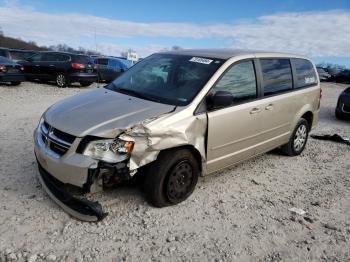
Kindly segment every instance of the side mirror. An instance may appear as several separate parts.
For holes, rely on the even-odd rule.
[[[234,98],[232,94],[230,92],[226,91],[218,91],[214,94],[209,96],[207,100],[207,104],[210,109],[216,109],[226,107],[232,105]]]

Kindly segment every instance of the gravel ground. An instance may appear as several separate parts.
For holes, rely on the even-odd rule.
[[[199,180],[196,190],[188,200],[176,206],[159,209],[150,207],[137,186],[126,186],[98,195],[110,215],[100,223],[79,222],[66,214],[48,197],[39,184],[33,151],[32,134],[42,113],[49,106],[60,99],[88,90],[76,87],[60,89],[50,85],[24,83],[17,87],[0,85],[0,241],[0,261],[137,261],[350,261],[350,146],[310,139],[306,149],[301,156],[292,158],[269,153],[247,161],[237,166]],[[336,120],[334,116],[334,109],[338,95],[346,86],[335,84],[323,84],[323,98],[319,125],[312,133],[337,133],[350,137],[350,123]],[[307,211],[305,215],[294,215],[290,210],[293,206]]]

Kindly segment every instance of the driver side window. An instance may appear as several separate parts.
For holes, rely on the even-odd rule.
[[[232,93],[233,99],[233,104],[241,103],[247,101],[257,98],[257,88],[255,72],[253,61],[245,61],[234,65],[227,71],[225,72],[223,76],[215,86],[212,90],[212,95],[219,91],[223,91]]]

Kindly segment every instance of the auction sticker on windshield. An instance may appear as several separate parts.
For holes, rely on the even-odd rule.
[[[193,62],[205,64],[209,64],[214,60],[203,58],[197,57],[193,57],[188,61]]]

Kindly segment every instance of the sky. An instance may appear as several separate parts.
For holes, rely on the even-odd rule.
[[[73,47],[83,47],[98,51],[106,55],[118,55],[129,48],[134,49],[142,58],[155,52],[177,46],[184,48],[231,48],[289,52],[306,55],[313,58],[317,62],[327,62],[340,64],[350,67],[350,0],[264,0],[237,1],[227,0],[178,0],[174,1],[154,0],[145,1],[141,0],[113,1],[103,0],[77,0],[73,1],[65,0],[0,0],[0,26],[5,35],[33,41],[40,45],[49,45],[66,44]]]

